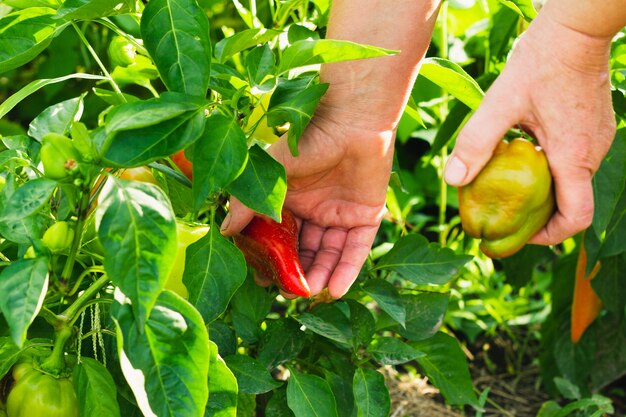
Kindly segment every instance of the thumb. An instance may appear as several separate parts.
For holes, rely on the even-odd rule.
[[[498,91],[498,81],[493,86],[485,96],[480,106],[466,124],[458,135],[454,149],[447,162],[444,172],[444,180],[451,186],[462,186],[470,183],[481,170],[491,157],[494,149],[510,128],[518,124],[517,115],[510,103],[512,99],[510,92],[503,94]]]
[[[222,223],[221,228],[221,233],[226,236],[231,236],[240,232],[252,219],[255,213],[234,197],[231,197],[229,205],[229,212]]]

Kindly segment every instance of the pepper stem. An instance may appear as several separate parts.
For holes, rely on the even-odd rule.
[[[65,346],[73,334],[73,326],[63,326],[57,330],[52,353],[40,366],[41,370],[48,374],[55,376],[61,375],[65,369]]]

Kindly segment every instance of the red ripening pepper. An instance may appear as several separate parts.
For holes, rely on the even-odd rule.
[[[174,163],[189,180],[193,180],[193,166],[192,162],[188,160],[184,153],[184,150],[181,150],[176,153],[172,155],[171,154],[171,158]]]
[[[311,293],[298,257],[298,233],[295,219],[290,211],[283,209],[282,214],[282,222],[279,223],[265,216],[255,216],[242,232],[234,237],[234,242],[243,253],[247,261],[261,276],[271,279],[284,291],[301,297],[310,297]]]
[[[571,312],[571,339],[574,344],[578,343],[586,330],[599,315],[603,307],[603,303],[593,289],[590,281],[595,278],[601,266],[600,262],[598,261],[588,276],[585,276],[587,261],[587,256],[584,244],[584,233],[577,261],[575,277],[574,290]]]

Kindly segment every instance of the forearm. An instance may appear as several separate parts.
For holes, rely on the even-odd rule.
[[[542,14],[548,14],[555,20],[561,24],[579,32],[593,37],[610,39],[620,30],[626,25],[626,0],[597,0],[593,1],[585,0],[549,0],[541,11]]]
[[[357,120],[360,127],[377,130],[391,130],[395,128],[410,94],[411,88],[419,71],[419,65],[425,54],[430,42],[440,0],[373,0],[365,2],[358,0],[335,0],[332,6],[327,35],[328,39],[346,40],[401,51],[398,55],[385,57],[322,65],[321,81],[331,83],[323,102],[326,106],[324,112],[327,117],[351,117]]]

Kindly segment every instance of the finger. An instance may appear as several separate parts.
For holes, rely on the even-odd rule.
[[[299,256],[303,270],[307,271],[311,266],[320,247],[326,229],[309,222],[303,222],[301,228],[299,239]]]
[[[331,296],[336,299],[342,297],[349,289],[358,276],[360,271],[368,256],[376,235],[378,227],[365,226],[351,229],[348,233],[340,261],[336,266],[328,284],[328,288]]]
[[[314,295],[320,292],[327,284],[336,266],[342,257],[346,240],[348,234],[345,229],[335,228],[329,228],[324,233],[319,250],[315,253],[315,258],[313,262],[305,273],[311,292]]]
[[[557,211],[542,230],[530,239],[529,243],[548,245],[560,243],[566,239],[587,228],[591,224],[593,217],[594,205],[593,192],[590,171],[581,169],[573,172],[569,170],[560,175],[555,172],[555,184],[557,207]]]
[[[445,167],[444,178],[447,183],[452,186],[460,186],[469,184],[491,157],[494,149],[510,128],[518,123],[518,114],[513,103],[514,99],[508,90],[505,94],[499,87],[502,83],[497,80],[485,96],[480,106],[466,124],[458,135],[454,149]]]
[[[252,210],[248,208],[235,198],[231,197],[229,205],[229,212],[222,223],[221,228],[221,233],[226,236],[231,236],[238,233],[251,221],[255,214]]]

